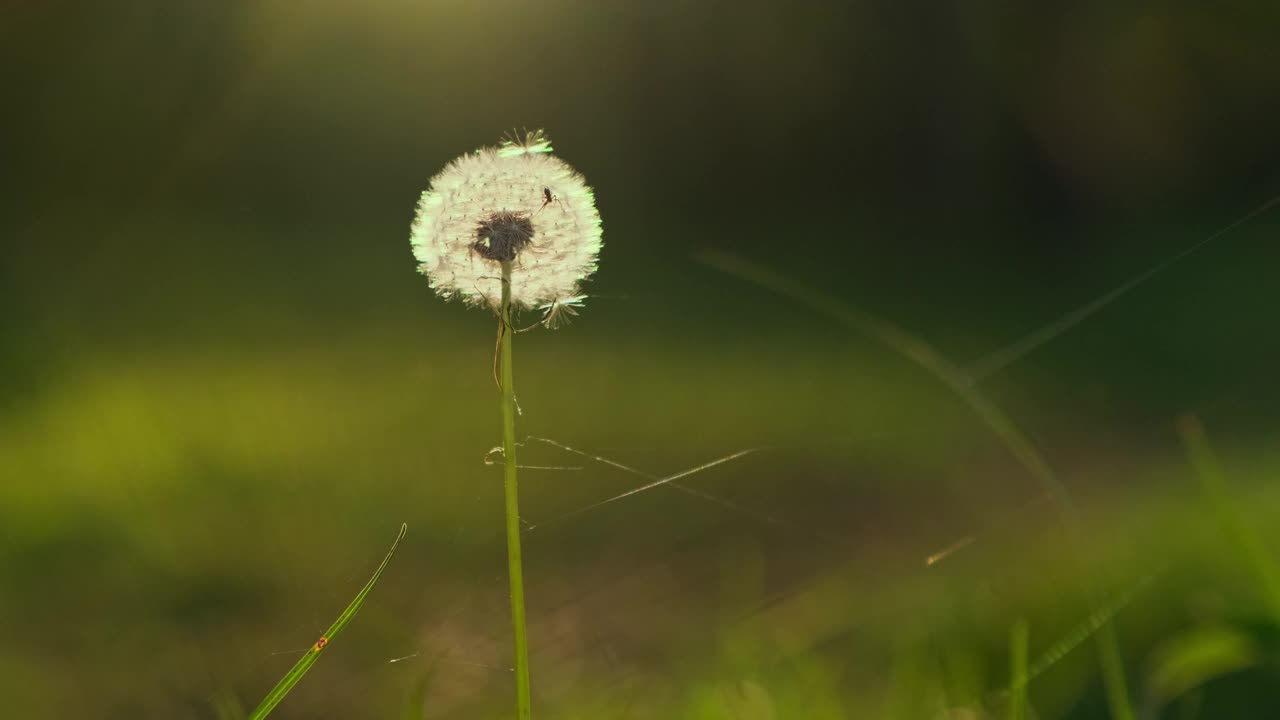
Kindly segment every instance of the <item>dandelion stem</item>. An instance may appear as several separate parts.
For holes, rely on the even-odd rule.
[[[514,640],[518,720],[528,720],[531,716],[531,698],[521,550],[520,538],[521,532],[518,499],[512,348],[513,326],[511,320],[511,261],[502,262],[500,319],[501,325],[500,358],[501,388],[501,410],[503,430],[504,479],[508,564]]]

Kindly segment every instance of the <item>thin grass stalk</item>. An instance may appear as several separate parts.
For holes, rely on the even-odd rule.
[[[502,271],[501,282],[502,291],[500,315],[501,329],[500,351],[501,409],[503,433],[504,481],[508,564],[514,641],[517,700],[517,717],[521,720],[531,719],[531,695],[521,549],[518,498],[512,346],[513,328],[511,317],[511,261],[501,262]]]
[[[1020,618],[1011,629],[1010,640],[1010,686],[1007,716],[1009,720],[1025,720],[1027,703],[1029,624],[1025,618]]]
[[[713,267],[791,299],[852,330],[872,337],[927,371],[948,387],[977,414],[1041,487],[1043,492],[1055,501],[1072,544],[1078,546],[1080,529],[1079,512],[1063,485],[1039,451],[1014,422],[979,390],[972,378],[922,339],[872,314],[842,302],[830,295],[810,288],[767,268],[731,253],[711,251],[700,254],[700,259]],[[1118,641],[1114,627],[1109,619],[1098,627],[1094,638],[1102,665],[1102,674],[1113,720],[1132,720],[1135,716],[1129,696]],[[1090,589],[1090,600],[1095,616],[1106,603],[1106,590],[1096,583]]]
[[[1094,639],[1097,651],[1111,718],[1115,720],[1134,720],[1136,716],[1132,705],[1118,640],[1113,624],[1109,621],[1099,627]]]
[[[397,537],[384,558],[368,581],[338,618],[273,688],[249,716],[249,720],[263,720],[273,711],[317,661],[320,655],[353,619],[389,564],[407,531],[407,525],[402,524]]]
[[[1208,439],[1204,426],[1198,416],[1189,413],[1178,420],[1178,431],[1204,494],[1208,498],[1221,526],[1253,574],[1274,618],[1280,621],[1280,569],[1257,530],[1250,524],[1231,497],[1220,461]]]

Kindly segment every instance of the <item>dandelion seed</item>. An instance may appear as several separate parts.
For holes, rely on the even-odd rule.
[[[584,294],[553,301],[542,305],[537,308],[544,311],[541,323],[547,328],[552,329],[569,324],[571,319],[578,315],[578,310],[586,298]]]
[[[553,328],[582,305],[581,283],[595,271],[601,242],[601,226],[592,191],[573,167],[551,154],[551,141],[540,131],[517,136],[513,133],[497,147],[486,147],[456,159],[431,180],[430,188],[420,196],[410,242],[420,270],[438,294],[477,306],[487,305],[497,311],[501,288],[501,264],[511,262],[511,301],[513,308],[544,310],[543,324]]]

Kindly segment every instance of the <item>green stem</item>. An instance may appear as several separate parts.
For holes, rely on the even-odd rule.
[[[515,436],[515,405],[513,379],[512,346],[513,327],[511,320],[511,262],[502,262],[502,274],[500,363],[501,383],[501,410],[503,429],[504,482],[509,577],[515,649],[515,666],[518,720],[531,719],[531,698],[520,535]]]
[[[1275,618],[1280,619],[1280,571],[1259,534],[1248,522],[1231,498],[1221,464],[1208,440],[1203,424],[1197,416],[1188,413],[1178,420],[1178,430],[1203,490],[1220,523],[1239,551],[1239,555],[1251,568]]]
[[[1025,720],[1027,701],[1029,625],[1025,618],[1019,618],[1012,628],[1010,639],[1010,653],[1011,663],[1010,692],[1008,702],[1008,720]]]
[[[1099,627],[1095,642],[1099,657],[1105,690],[1112,720],[1132,720],[1136,717],[1131,704],[1121,652],[1114,625],[1108,622]]]

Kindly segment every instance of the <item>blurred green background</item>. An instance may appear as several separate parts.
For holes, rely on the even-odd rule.
[[[357,620],[278,710],[278,717],[506,717],[512,696],[500,474],[482,459],[499,440],[491,316],[437,300],[415,269],[406,238],[418,194],[447,161],[516,128],[542,128],[596,189],[606,242],[584,314],[570,328],[517,336],[520,430],[661,477],[749,447],[760,451],[682,480],[702,497],[664,487],[562,518],[649,480],[534,439],[525,446],[523,476],[535,712],[542,718],[1003,718],[1013,624],[1028,621],[1031,659],[1069,649],[1029,684],[1035,718],[1108,717],[1094,646],[1068,641],[1093,613],[1091,587],[1108,588],[1133,705],[1148,717],[1276,717],[1280,623],[1265,579],[1280,550],[1277,308],[1280,211],[1256,216],[980,385],[1037,443],[1081,510],[1080,527],[1064,531],[1058,508],[974,414],[940,382],[883,346],[789,300],[697,262],[701,250],[732,251],[917,333],[965,367],[1207,238],[1280,192],[1280,6],[1263,0],[1199,3],[692,2],[38,2],[18,0],[0,13],[0,74],[5,96],[0,152],[0,700],[7,718],[231,718],[254,704],[350,600],[404,521],[409,537]],[[1174,419],[1187,411],[1202,417],[1229,480],[1223,500],[1206,495],[1180,445]]]

